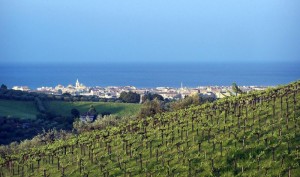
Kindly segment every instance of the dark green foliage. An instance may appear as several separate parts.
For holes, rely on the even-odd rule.
[[[232,85],[232,89],[236,96],[238,95],[236,94],[241,94],[244,92],[236,85],[238,84],[234,83]]]
[[[189,96],[181,100],[175,102],[171,102],[170,105],[171,110],[176,110],[186,108],[192,105],[199,105],[200,103],[200,98],[198,94],[190,96]]]
[[[119,99],[126,103],[139,103],[140,101],[140,95],[136,93],[129,91],[131,92],[122,92],[120,95]]]
[[[40,97],[42,99],[46,97],[46,95],[45,94],[41,94],[32,92],[28,92],[16,90],[6,89],[0,89],[0,99],[14,100],[27,101],[34,101],[35,97]]]
[[[52,100],[60,101],[64,101],[69,102],[74,101],[72,102],[81,101],[100,102],[98,101],[107,102],[115,102],[120,100],[114,98],[108,99],[104,98],[100,100],[101,99],[96,96],[84,96],[80,95],[74,96],[69,93],[59,93],[63,95],[49,95],[42,93],[30,92],[22,91],[18,90],[6,89],[5,85],[2,85],[3,89],[0,89],[0,99],[12,100],[29,101],[35,101],[33,100],[37,97],[41,99],[43,101],[54,101]]]
[[[65,122],[59,125],[58,124],[57,122],[51,121],[46,120],[47,116],[48,115],[43,115],[39,116],[42,119],[31,120],[33,119],[23,119],[15,118],[9,117],[11,118],[4,117],[0,117],[0,144],[8,144],[14,141],[20,141],[26,139],[30,139],[37,135],[38,133],[43,131],[44,130],[48,130],[54,127],[64,126],[64,129],[69,129],[70,131],[70,125],[69,127],[64,124]],[[72,122],[69,124],[72,125]]]
[[[164,99],[161,95],[154,93],[155,94],[150,93],[146,93],[148,94],[143,95],[142,99],[142,103],[143,103],[148,100],[148,101],[152,101],[152,100],[156,99],[160,101],[164,101]]]
[[[181,109],[187,108],[191,106],[199,105],[207,103],[211,103],[215,101],[216,101],[216,99],[212,97],[208,97],[208,98],[202,96],[198,94],[193,94],[195,95],[188,96],[183,99],[175,101],[170,102],[166,102],[166,99],[163,106],[164,110],[168,110],[169,111]]]
[[[145,102],[143,104],[140,112],[139,115],[140,118],[146,118],[146,117],[155,115],[155,114],[163,112],[162,103],[160,100],[156,99],[155,99],[151,101],[148,100]]]
[[[7,90],[7,86],[3,84],[2,84],[0,88],[2,90]]]
[[[66,92],[67,93],[63,93],[62,96],[65,97],[71,97],[72,95],[71,94]]]
[[[79,118],[79,113],[73,111],[73,115],[71,109],[75,106],[82,111],[87,112],[88,110],[91,115],[97,116],[97,111],[94,109],[89,109],[84,107],[91,105],[91,102],[87,102],[83,103],[79,102],[75,103],[71,101],[79,101],[83,99],[87,101],[99,101],[99,98],[92,96],[87,97],[81,96],[73,96],[69,94],[64,94],[61,96],[49,95],[38,93],[5,89],[4,84],[0,90],[0,115],[5,119],[9,119],[16,120],[13,122],[7,121],[0,125],[0,144],[8,144],[14,141],[19,141],[32,138],[44,129],[46,130],[55,128],[58,129],[70,130],[72,129],[74,118]],[[139,110],[139,106],[134,105],[107,103],[96,103],[97,109],[101,108],[100,110],[102,115],[112,114],[110,113],[121,115],[136,114]],[[57,102],[61,103],[53,109],[52,105],[56,105]],[[103,101],[109,101],[107,98]],[[115,98],[110,100],[114,102]],[[59,101],[53,101],[55,100],[61,100]]]
[[[71,113],[74,118],[78,118],[80,115],[80,113],[78,109],[74,108],[71,110]]]
[[[98,114],[94,106],[92,105],[91,105],[87,113],[90,115],[95,116]]]

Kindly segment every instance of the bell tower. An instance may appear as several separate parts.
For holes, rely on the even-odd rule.
[[[78,79],[77,79],[75,87],[77,88],[80,87],[80,83],[79,83]]]

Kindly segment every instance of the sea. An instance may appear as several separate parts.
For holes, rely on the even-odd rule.
[[[112,86],[134,86],[140,88],[171,87],[179,88],[182,82],[184,87],[213,86],[226,86],[230,85],[234,82],[241,86],[271,86],[287,84],[300,79],[300,61],[298,62],[235,62],[227,63],[211,62],[193,63],[189,62],[175,63],[140,63],[136,62],[126,63],[4,63],[0,64],[0,84],[5,84],[10,88],[14,86],[27,86],[31,89],[35,89],[43,86],[54,87],[59,84],[66,86],[70,84],[74,85],[77,79],[86,86],[99,86],[103,87]]]

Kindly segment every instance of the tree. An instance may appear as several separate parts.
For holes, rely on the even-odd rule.
[[[70,93],[66,92],[62,94],[62,96],[67,97],[71,97],[72,95]]]
[[[145,94],[142,98],[142,101],[143,103],[147,100],[151,101],[155,99],[157,99],[161,101],[164,101],[164,98],[160,95],[156,93],[155,94],[149,93]]]
[[[244,92],[236,85],[238,84],[234,83],[232,85],[232,89],[236,96],[238,95],[236,94],[241,94]]]
[[[140,101],[140,95],[136,93],[129,91],[131,92],[123,92],[120,94],[120,98],[123,102],[130,103],[139,103]]]
[[[7,90],[7,86],[3,84],[2,84],[0,88],[2,90]]]
[[[73,108],[71,111],[72,116],[76,118],[78,118],[80,115],[79,109],[78,111],[76,108]]]
[[[188,96],[185,98],[181,100],[174,102],[171,103],[170,106],[172,110],[176,110],[186,108],[192,105],[199,105],[200,103],[200,98],[198,94],[196,94],[194,95]]]
[[[156,115],[154,114],[162,112],[162,106],[161,101],[157,100],[159,99],[155,99],[151,101],[147,100],[145,101],[147,102],[143,103],[140,113],[139,112],[139,117],[142,118],[147,118],[145,117]]]
[[[94,106],[92,105],[91,105],[88,111],[88,114],[94,116],[98,115],[97,114],[97,112]]]

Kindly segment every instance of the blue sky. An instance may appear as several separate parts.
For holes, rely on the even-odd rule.
[[[300,47],[300,0],[249,0],[245,1],[237,0],[134,0],[29,0],[24,1],[14,0],[0,0],[0,62],[131,62],[141,61],[146,62],[158,61],[167,62],[181,62],[185,61],[198,62],[214,61],[218,62],[255,61],[299,61]]]

